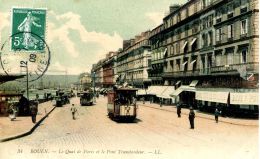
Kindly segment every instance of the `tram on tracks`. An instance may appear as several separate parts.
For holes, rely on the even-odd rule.
[[[107,106],[108,116],[113,120],[127,120],[132,121],[136,119],[137,113],[136,95],[137,89],[131,88],[114,88],[114,89],[110,91],[109,90],[107,94],[108,100]]]
[[[80,102],[81,106],[88,105],[88,106],[93,105],[93,103],[94,93],[90,91],[85,91],[81,93],[80,98]]]

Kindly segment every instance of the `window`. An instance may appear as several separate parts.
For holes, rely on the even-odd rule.
[[[221,22],[222,14],[222,10],[220,9],[216,11],[216,23],[217,23]]]
[[[243,49],[241,53],[241,63],[246,63],[247,61],[247,49]]]
[[[176,52],[177,54],[180,53],[180,47],[179,43],[176,43]]]
[[[197,22],[193,23],[193,24],[191,28],[192,28],[192,34],[194,34],[198,32],[198,30],[199,26]]]
[[[212,66],[212,55],[208,55],[208,61],[207,65],[208,63],[208,68],[211,68]]]
[[[202,37],[202,48],[207,46],[207,42],[208,44],[207,39],[207,34],[203,34]]]
[[[229,25],[228,26],[228,39],[232,39],[234,35],[233,34],[233,24]]]
[[[188,58],[187,57],[183,59],[183,63],[182,65],[183,67],[183,71],[187,71],[188,69]]]
[[[222,29],[220,28],[221,29],[217,29],[216,32],[216,41],[219,42],[222,40],[221,33],[222,35]]]
[[[170,64],[172,70],[173,68],[173,60],[170,60]]]
[[[228,18],[232,18],[233,16],[234,8],[233,3],[229,3],[231,4],[228,4],[227,9],[228,9],[228,13],[226,14],[228,14]]]
[[[229,65],[233,64],[233,53],[228,53],[227,56],[227,64]]]
[[[181,17],[180,13],[178,13],[177,18],[177,23],[181,21]]]
[[[216,55],[216,59],[215,57],[216,61],[216,66],[221,66],[221,54]]]
[[[178,59],[176,60],[176,64],[177,68],[176,66],[178,72],[180,69],[180,59]]]
[[[192,56],[191,59],[192,59],[190,64],[192,67],[192,71],[195,71],[197,66],[197,56]]]
[[[189,26],[190,25],[186,25],[185,28],[185,36],[188,36]]]
[[[246,28],[248,28],[248,24],[247,19],[243,20],[241,22],[241,35],[244,35],[248,33],[248,29]]]
[[[206,6],[206,0],[203,0],[202,3],[202,8],[205,8]]]
[[[247,7],[248,0],[241,0],[241,8],[243,8]]]
[[[208,27],[212,27],[213,25],[213,15],[210,15],[208,18]]]
[[[212,46],[213,44],[213,34],[211,30],[208,34],[208,39],[209,37],[208,43],[209,41],[209,46]]]

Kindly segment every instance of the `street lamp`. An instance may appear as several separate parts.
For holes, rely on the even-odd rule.
[[[26,85],[27,93],[27,97],[28,101],[30,101],[29,98],[29,85],[28,72],[28,64],[26,64]]]

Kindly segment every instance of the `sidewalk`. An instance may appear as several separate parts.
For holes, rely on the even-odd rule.
[[[219,122],[227,123],[236,125],[249,126],[259,126],[259,120],[257,119],[245,119],[235,118],[223,117],[219,116]],[[139,101],[136,103],[140,106],[151,107],[149,108],[158,109],[164,111],[172,112],[174,113],[172,114],[177,116],[177,113],[176,106],[168,105],[163,105],[161,108],[160,105],[155,103],[151,103],[148,101],[146,101],[144,105],[143,103]],[[214,120],[215,122],[215,116],[212,114],[208,114],[201,112],[197,110],[195,110],[195,114],[197,118],[202,118],[210,120]],[[182,108],[181,111],[181,115],[186,115],[186,117],[189,113],[189,109],[185,108]]]
[[[38,109],[38,113],[36,119],[37,123],[33,124],[31,118],[31,116],[19,117],[15,117],[17,118],[13,121],[11,121],[9,117],[0,117],[0,142],[4,142],[10,140],[28,135],[32,133],[35,129],[55,108],[52,104],[51,101],[47,101],[49,102],[46,102],[39,104]]]

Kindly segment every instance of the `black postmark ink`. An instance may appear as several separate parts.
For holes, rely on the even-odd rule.
[[[13,34],[2,44],[0,52],[0,57],[1,65],[5,74],[8,76],[13,75],[27,75],[27,70],[28,72],[28,81],[30,82],[35,81],[42,77],[46,72],[48,70],[49,64],[50,66],[51,54],[50,49],[45,40],[40,36],[32,32],[19,32],[14,34]],[[42,47],[38,50],[29,50],[28,48],[21,46],[15,48],[15,49],[11,48],[12,43],[11,45],[12,38],[18,36],[16,35],[22,36],[20,35],[26,33],[28,33],[36,39],[38,43],[41,43],[40,47]],[[16,81],[25,82],[26,78],[22,79]]]

